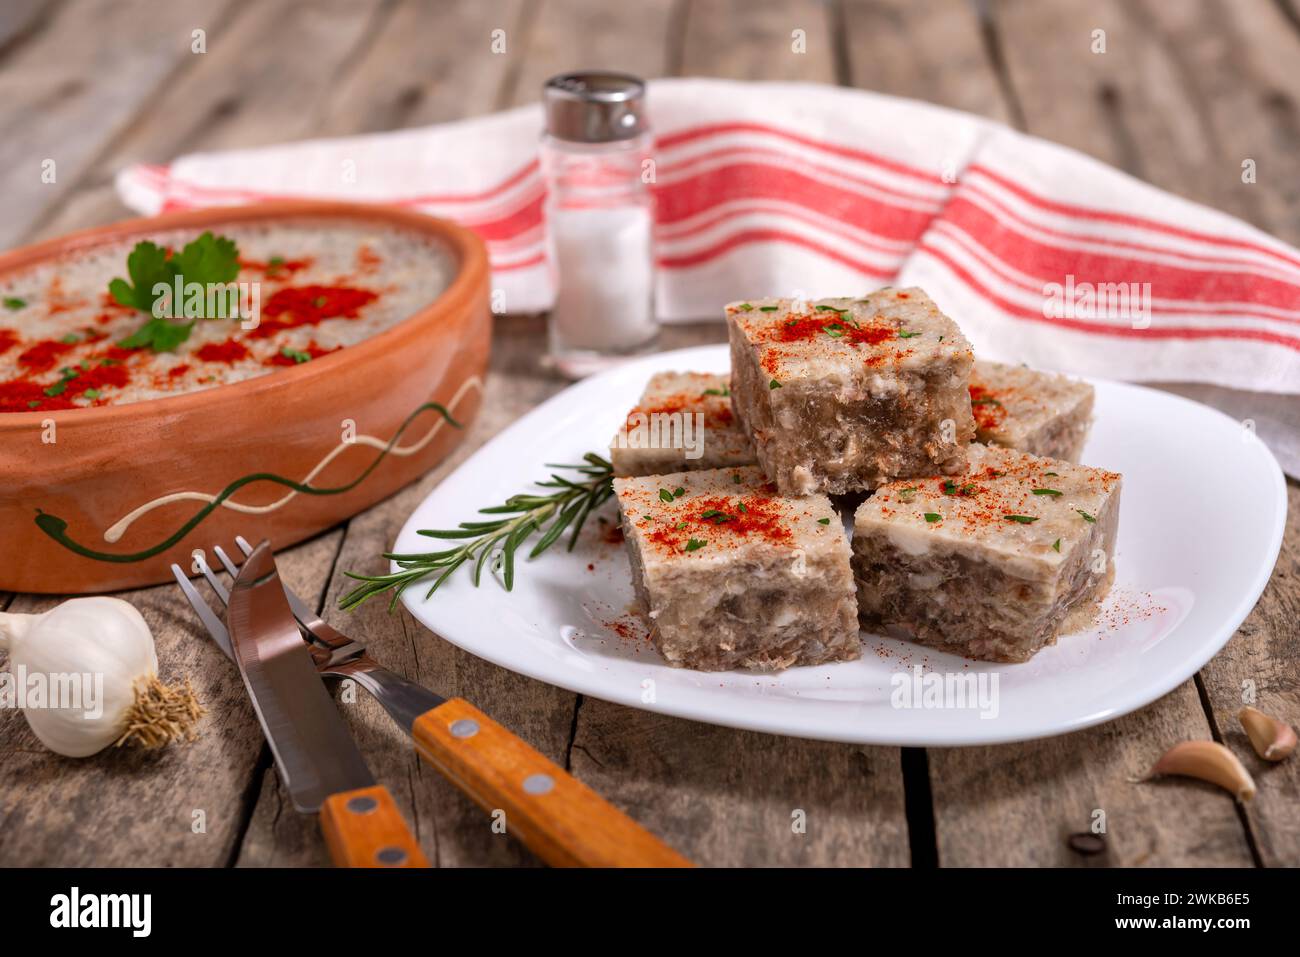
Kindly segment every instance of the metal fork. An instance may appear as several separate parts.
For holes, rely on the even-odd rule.
[[[398,725],[410,735],[417,717],[444,703],[446,699],[378,664],[366,651],[364,644],[348,637],[324,622],[286,583],[285,595],[301,628],[318,672],[323,676],[353,680],[372,695]],[[225,624],[201,596],[190,579],[178,565],[173,563],[171,569],[181,590],[219,648],[233,661],[232,645]],[[196,559],[199,569],[224,607],[229,601],[229,589],[208,564],[201,552]],[[212,550],[233,581],[241,563],[234,562],[223,548],[216,546]],[[252,553],[253,547],[241,536],[236,536],[236,543],[245,557]]]

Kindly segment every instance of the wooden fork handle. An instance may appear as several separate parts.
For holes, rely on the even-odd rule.
[[[418,754],[491,814],[503,813],[506,831],[518,837],[545,862],[553,866],[629,867],[690,867],[691,863],[551,761],[463,699],[456,698],[426,712],[414,722],[413,736]]]
[[[320,822],[331,857],[336,866],[354,868],[387,867],[429,867],[428,863],[387,789],[380,785],[333,794],[325,800],[320,812]]]

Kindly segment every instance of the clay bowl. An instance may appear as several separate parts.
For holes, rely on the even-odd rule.
[[[431,302],[381,333],[313,361],[216,388],[117,406],[0,414],[0,590],[49,593],[101,592],[169,581],[172,561],[190,569],[193,550],[231,544],[235,535],[270,539],[277,549],[300,541],[381,500],[429,470],[457,444],[479,408],[490,343],[489,275],[484,245],[473,233],[452,223],[394,208],[344,203],[276,202],[250,206],[187,211],[116,223],[0,255],[0,274],[104,244],[176,228],[219,231],[223,225],[286,219],[360,220],[414,231],[440,239],[458,265],[451,284]],[[315,493],[298,492],[266,475],[307,484]],[[428,402],[442,403],[458,425],[449,421]],[[213,507],[209,500],[224,493],[224,502]]]

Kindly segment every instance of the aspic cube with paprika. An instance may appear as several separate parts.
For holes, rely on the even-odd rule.
[[[1019,366],[976,360],[971,378],[970,393],[978,441],[1056,459],[1078,463],[1090,429],[1094,399],[1094,387],[1084,382]]]
[[[732,366],[731,388],[734,411],[754,443],[758,462],[784,495],[868,491],[895,479],[921,475],[961,473],[966,463],[966,448],[975,433],[968,388],[973,358],[971,347],[959,329],[919,288],[880,290],[865,297],[814,300],[756,299],[727,305]]]
[[[971,446],[969,466],[962,475],[900,481],[882,487],[856,510],[853,540],[853,564],[861,625],[868,631],[903,638],[970,658],[1021,663],[1062,634],[1085,625],[1112,582],[1121,488],[1120,474],[978,443]]]
[[[732,412],[728,375],[696,372],[661,372],[652,376],[635,408],[627,414],[624,425],[610,443],[610,458],[616,475],[656,475],[688,470],[750,465],[755,462],[752,446]]]
[[[839,516],[826,496],[782,497],[755,466],[614,479],[636,595],[651,624],[651,638],[662,656],[673,666],[712,671],[745,668],[768,670],[859,658],[860,648],[849,545]]]

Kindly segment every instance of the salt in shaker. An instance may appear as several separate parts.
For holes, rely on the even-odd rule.
[[[649,188],[651,139],[645,112],[645,84],[633,76],[609,72],[579,72],[552,77],[544,87],[546,126],[541,153],[547,188],[548,259],[558,293],[549,320],[550,351],[559,371],[572,377],[584,376],[653,346],[659,332],[654,305],[653,200]]]

